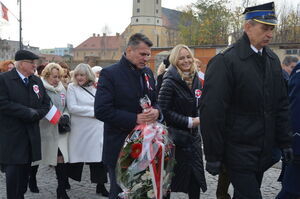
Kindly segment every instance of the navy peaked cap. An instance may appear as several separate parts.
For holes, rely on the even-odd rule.
[[[25,50],[20,50],[16,52],[15,57],[15,61],[26,60],[32,60],[39,59],[39,57],[35,54],[29,51]]]
[[[251,7],[246,8],[243,14],[245,14],[245,20],[247,20],[251,19],[260,23],[271,25],[277,25],[277,19],[275,13],[275,7],[274,2],[270,2],[270,3],[263,4]]]

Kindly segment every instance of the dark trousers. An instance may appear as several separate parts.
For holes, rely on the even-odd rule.
[[[230,181],[232,184],[234,188],[234,198],[237,199],[262,199],[260,188],[262,181],[263,176],[263,172],[259,172],[249,171],[234,169],[227,169]]]
[[[189,199],[200,199],[200,185],[197,180],[195,176],[193,175],[192,175],[190,180],[188,192]]]
[[[228,175],[228,174],[224,166],[222,166],[218,177],[218,181],[216,193],[217,199],[231,199],[231,197],[228,193],[228,189],[230,185],[230,181]]]
[[[116,176],[115,167],[108,166],[108,170],[110,182],[110,188],[109,195],[109,199],[114,199],[118,198],[118,194],[122,192],[122,190],[117,183]]]
[[[102,163],[104,162],[98,162],[96,163],[86,163],[89,165],[90,169],[90,178],[92,183],[96,183],[103,184],[107,182],[107,171],[106,166]],[[81,181],[84,163],[68,163],[67,166],[67,173],[68,177],[72,178],[72,179],[77,181]]]
[[[24,199],[24,194],[25,194],[27,190],[27,186],[29,174],[30,166],[29,164],[24,164],[22,165],[5,165],[6,182],[7,198],[8,199]]]
[[[92,183],[94,183],[103,184],[107,182],[107,171],[106,166],[102,163],[104,162],[99,162],[101,163],[88,163],[90,168],[90,179]]]

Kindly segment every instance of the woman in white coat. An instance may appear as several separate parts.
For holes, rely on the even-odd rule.
[[[69,123],[69,115],[66,104],[66,91],[61,81],[61,78],[63,74],[63,69],[57,64],[53,63],[49,63],[42,72],[42,80],[47,93],[51,100],[51,106],[53,105],[60,111],[61,115],[59,122],[55,124],[51,123],[45,118],[40,121],[41,144],[42,152],[42,159],[40,163],[42,164],[55,166],[56,173],[58,182],[57,195],[57,199],[69,199],[65,189],[65,185],[67,180],[66,171],[66,162],[68,162],[68,138],[69,132],[59,133],[58,123],[62,123]]]
[[[94,118],[94,104],[96,89],[95,75],[88,64],[79,64],[74,71],[72,81],[68,86],[67,95],[68,109],[71,115],[71,132],[69,138],[69,163],[77,163],[69,166],[69,176],[75,180],[79,181],[81,180],[82,166],[84,162],[90,164],[91,178],[92,183],[97,183],[96,193],[100,193],[104,196],[109,195],[104,185],[107,180],[106,170],[102,162],[103,132],[103,124],[104,123]]]

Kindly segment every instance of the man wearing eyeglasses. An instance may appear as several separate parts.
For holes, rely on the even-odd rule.
[[[20,50],[15,54],[16,68],[8,72],[0,74],[0,159],[0,163],[4,168],[6,175],[6,183],[7,199],[20,199],[24,198],[24,194],[27,190],[28,174],[31,162],[36,161],[41,159],[41,146],[39,126],[39,120],[45,116],[49,110],[50,104],[50,100],[40,79],[34,75],[36,68],[35,60],[39,58],[38,56],[29,51],[24,50]]]

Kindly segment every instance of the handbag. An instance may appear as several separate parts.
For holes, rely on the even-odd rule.
[[[59,134],[64,134],[71,131],[70,122],[69,120],[67,123],[63,123],[59,122],[58,124],[58,128]]]

